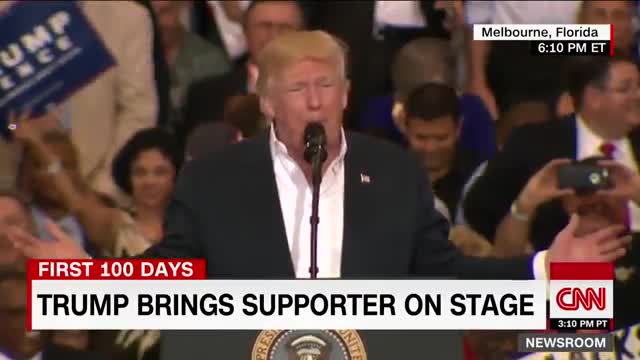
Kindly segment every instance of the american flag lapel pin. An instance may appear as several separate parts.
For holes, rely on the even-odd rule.
[[[362,184],[369,184],[371,181],[370,177],[368,175],[361,173],[360,175],[360,179]]]

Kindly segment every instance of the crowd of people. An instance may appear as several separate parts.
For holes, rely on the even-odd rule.
[[[548,249],[574,213],[580,215],[579,235],[594,234],[613,225],[623,225],[632,236],[640,230],[640,81],[636,2],[608,0],[576,1],[156,1],[82,1],[78,3],[118,63],[43,117],[13,113],[6,123],[13,126],[12,140],[0,142],[0,359],[69,358],[151,359],[158,356],[159,332],[149,331],[84,332],[80,331],[25,333],[25,259],[9,240],[8,229],[18,227],[45,242],[70,237],[91,256],[123,257],[140,255],[166,236],[165,220],[184,165],[273,131],[274,111],[263,98],[265,86],[258,70],[262,52],[275,38],[304,30],[322,30],[334,36],[347,50],[348,98],[342,127],[349,132],[364,133],[417,156],[430,183],[436,209],[449,224],[448,240],[465,255],[482,258],[527,256]],[[531,57],[527,42],[471,42],[470,26],[477,23],[614,24],[616,52],[614,57]],[[624,256],[616,261],[615,325],[622,327],[640,322],[638,299],[640,253],[633,239]],[[609,191],[583,192],[559,187],[558,169],[574,160],[609,168],[615,186]],[[469,335],[470,353],[479,358],[505,358],[517,350],[512,332],[473,333]],[[406,173],[384,174],[384,180],[404,185]],[[275,174],[279,187],[286,172],[287,164]],[[295,96],[300,90],[295,83],[285,90]],[[280,148],[276,142],[272,153],[287,159]],[[210,186],[227,184],[228,173]],[[324,79],[319,88],[337,86]],[[285,218],[287,238],[293,232]]]

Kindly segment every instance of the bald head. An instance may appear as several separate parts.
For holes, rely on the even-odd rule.
[[[450,46],[448,41],[440,39],[430,38],[419,38],[408,43],[397,54],[392,65],[391,74],[394,88],[396,93],[396,97],[403,98],[407,96],[410,92],[426,83],[433,82],[453,86],[455,78],[455,57]]]

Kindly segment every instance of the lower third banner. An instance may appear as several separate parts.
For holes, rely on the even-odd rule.
[[[32,330],[71,329],[163,329],[170,330],[187,329],[214,330],[309,329],[416,330],[505,329],[544,329],[546,325],[545,283],[541,280],[521,281],[386,280],[382,290],[379,280],[150,280],[31,280],[29,307]]]

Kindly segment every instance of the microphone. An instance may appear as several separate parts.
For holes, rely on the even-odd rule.
[[[321,178],[322,164],[327,159],[326,142],[326,136],[324,128],[319,122],[311,122],[306,127],[304,131],[303,141],[305,146],[304,155],[304,160],[312,164],[312,209],[310,219],[310,266],[309,271],[312,279],[316,279],[318,274],[317,259],[317,241],[319,218],[318,214],[319,210],[319,198]]]
[[[318,122],[311,122],[305,127],[303,140],[305,148],[304,153],[304,159],[309,163],[314,163],[314,160],[321,163],[325,161],[327,157],[326,144],[326,134],[323,125]]]

